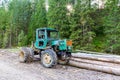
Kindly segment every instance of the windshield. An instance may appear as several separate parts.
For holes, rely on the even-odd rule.
[[[48,35],[47,33],[48,38],[53,39],[58,39],[58,31],[48,31]]]

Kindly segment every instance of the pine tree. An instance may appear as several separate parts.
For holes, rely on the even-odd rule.
[[[71,37],[73,41],[75,48],[84,49],[90,49],[90,46],[94,36],[95,36],[94,32],[92,32],[92,30],[94,23],[90,15],[91,10],[90,7],[89,3],[91,3],[86,0],[82,1],[83,0],[78,0],[76,5],[75,6],[74,11],[75,9],[74,13],[74,17],[73,15],[74,21],[72,29],[71,27],[72,31],[71,29],[72,32]]]
[[[67,10],[66,6],[67,4],[67,0],[62,1],[54,0],[50,0],[49,3],[49,8],[47,17],[48,19],[48,26],[51,27],[58,29],[60,32],[61,37],[64,38],[69,38],[70,34],[70,29],[69,22],[68,18],[69,19],[67,15]]]
[[[20,34],[18,36],[18,46],[25,46],[27,41],[27,36],[25,35],[23,30],[21,30]]]
[[[11,11],[11,29],[10,27],[11,34],[11,38],[14,39],[10,42],[14,45],[17,45],[18,43],[18,38],[17,38],[21,31],[22,29],[26,35],[27,33],[28,35],[28,29],[30,21],[31,15],[31,2],[28,0],[15,0],[11,1],[9,8],[10,13]]]
[[[107,39],[108,44],[107,42],[108,46],[107,47],[109,48],[107,48],[109,52],[114,53],[119,53],[120,51],[119,49],[120,47],[119,43],[120,45],[120,34],[119,36],[120,32],[120,7],[118,6],[119,2],[119,0],[110,0],[112,1],[108,0],[106,4],[106,9],[108,13],[107,14],[109,15],[105,16],[105,20],[104,18],[105,22],[104,26],[105,25],[106,25],[105,30],[108,40]]]
[[[8,37],[9,37],[8,33],[7,32],[4,34],[3,43],[2,47],[4,48],[8,47],[9,41]]]
[[[10,16],[8,11],[6,11],[4,7],[1,7],[0,10],[0,47],[9,47],[9,43],[8,45],[9,41],[9,37],[10,31],[9,33],[10,21]]]
[[[31,43],[29,42],[35,40],[35,30],[38,28],[47,27],[47,23],[46,12],[45,4],[45,0],[39,0],[35,2],[35,5],[37,6],[33,7],[33,8],[32,12],[33,10],[32,14],[29,28],[28,31],[29,29],[28,38],[28,42]]]

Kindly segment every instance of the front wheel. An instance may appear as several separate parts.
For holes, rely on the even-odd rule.
[[[41,55],[41,62],[44,67],[49,68],[50,68],[56,65],[57,63],[57,56],[55,52],[51,49],[50,49],[43,51]]]

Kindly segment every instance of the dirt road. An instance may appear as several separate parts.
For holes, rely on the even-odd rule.
[[[50,69],[42,67],[40,64],[40,61],[35,61],[32,63],[23,64],[25,63],[19,63],[18,58],[18,54],[19,50],[13,49],[0,49],[0,80],[120,80],[120,76],[113,75],[105,73],[99,72],[88,70],[72,67],[68,66],[58,65],[54,68],[50,68]]]

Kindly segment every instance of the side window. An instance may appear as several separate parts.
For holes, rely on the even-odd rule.
[[[43,39],[45,38],[45,31],[44,30],[40,30],[39,32],[38,30],[38,38]]]

